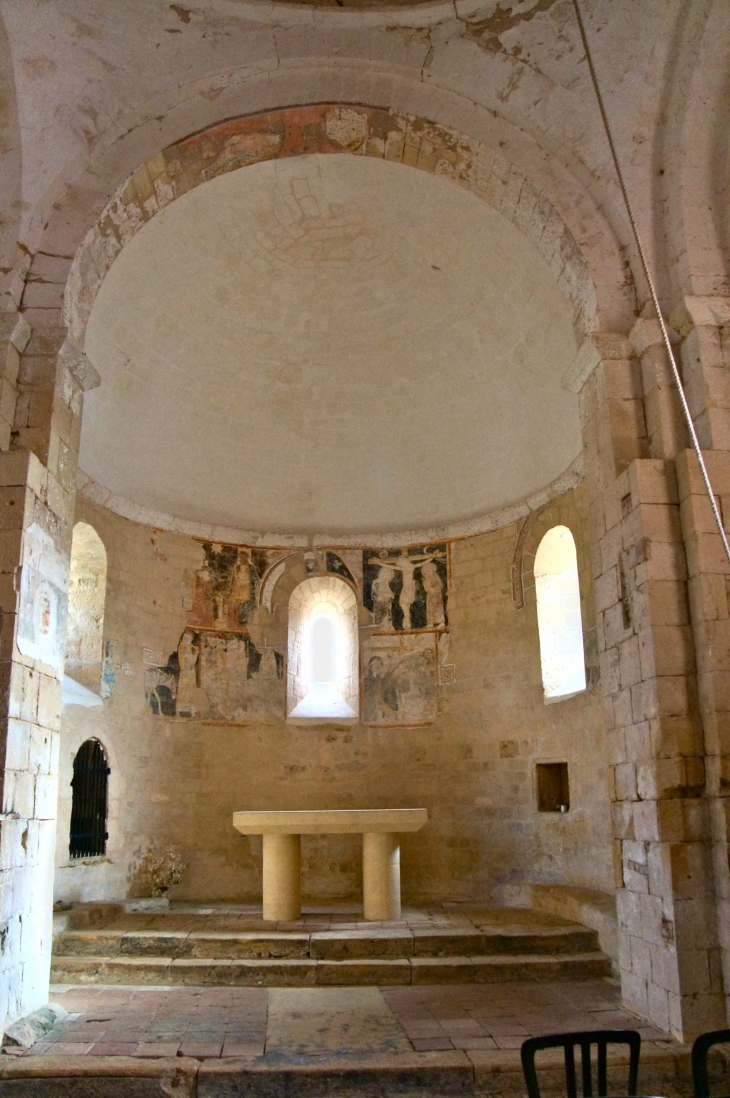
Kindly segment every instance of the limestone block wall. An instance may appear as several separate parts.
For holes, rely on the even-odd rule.
[[[534,515],[526,535],[517,524],[449,544],[448,599],[435,587],[440,546],[418,553],[419,566],[428,565],[428,596],[407,571],[417,557],[394,557],[390,563],[361,552],[364,575],[358,575],[355,556],[325,554],[330,566],[365,593],[358,603],[362,716],[356,725],[313,722],[310,727],[286,722],[286,611],[292,589],[307,575],[302,553],[279,560],[215,548],[204,562],[201,544],[191,538],[137,524],[79,498],[76,518],[92,525],[104,543],[108,560],[104,637],[104,707],[64,709],[60,755],[55,898],[67,901],[122,898],[168,888],[170,898],[255,900],[261,889],[261,839],[239,835],[230,824],[234,809],[425,806],[431,818],[425,830],[402,841],[402,877],[405,902],[493,897],[516,902],[527,900],[529,883],[568,883],[607,890],[612,887],[609,807],[600,687],[597,681],[591,569],[580,567],[589,685],[584,693],[550,705],[544,702],[531,560],[540,530],[560,521],[572,527],[581,563],[589,559],[581,488]],[[102,742],[110,764],[107,856],[72,863],[68,856],[72,761],[81,743],[92,735]],[[326,900],[360,898],[361,858],[359,836],[303,837],[304,898]],[[535,782],[538,762],[567,762],[570,782],[569,812],[538,812]],[[374,650],[400,668],[398,715],[388,722],[387,692],[375,682]],[[393,584],[411,617],[385,606],[366,574],[380,565],[405,576]],[[229,632],[211,632],[203,645],[201,589]],[[224,566],[238,601],[233,608],[222,601],[215,586]],[[247,697],[221,685],[224,666],[229,679],[249,675]],[[382,634],[386,621],[395,621],[400,632]],[[515,599],[514,570],[519,571],[521,599]],[[235,630],[245,617],[247,634]]]

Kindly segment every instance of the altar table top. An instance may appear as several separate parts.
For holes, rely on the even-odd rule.
[[[242,834],[318,834],[369,833],[379,832],[396,833],[417,831],[425,825],[428,819],[427,808],[396,808],[386,809],[247,811],[238,811],[233,814],[233,826]]]

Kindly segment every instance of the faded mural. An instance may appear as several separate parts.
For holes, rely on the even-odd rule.
[[[145,671],[145,690],[148,703],[155,715],[223,721],[235,723],[251,719],[276,719],[285,715],[284,669],[285,655],[283,650],[254,643],[249,634],[249,621],[258,603],[262,579],[285,555],[287,551],[253,549],[245,547],[203,543],[204,558],[199,568],[185,578],[183,601],[187,614],[186,628],[166,662],[150,666]]]
[[[286,643],[270,645],[256,621],[272,612],[273,589],[284,573],[291,551],[202,543],[203,559],[198,569],[185,577],[183,600],[187,622],[174,650],[168,656],[145,649],[145,694],[154,715],[228,723],[282,720],[286,714]],[[446,543],[393,550],[332,550],[304,554],[305,570],[319,569],[346,579],[357,592],[359,603],[372,613],[371,622],[360,629],[361,713],[363,723],[376,726],[417,726],[435,721],[437,686],[454,681],[448,654],[448,548]]]
[[[51,538],[35,521],[25,531],[20,587],[19,611],[17,629],[17,647],[23,655],[39,660],[53,669],[60,679],[63,670],[65,637],[68,608],[68,567],[64,558],[58,553]]]
[[[362,688],[362,709],[364,722],[369,725],[384,726],[415,726],[434,721],[436,717],[437,657],[436,634],[426,632],[418,634],[374,634],[363,643],[361,651],[361,664],[363,668]]]
[[[373,613],[375,625],[384,631],[403,631],[433,629],[444,629],[447,625],[448,563],[447,545],[442,544],[394,550],[363,550],[363,604]]]

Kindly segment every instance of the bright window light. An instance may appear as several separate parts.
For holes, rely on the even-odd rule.
[[[313,577],[304,581],[295,589],[290,598],[287,688],[288,717],[298,719],[355,719],[359,706],[357,604],[355,594],[346,582],[329,575]]]
[[[545,698],[549,699],[567,696],[585,690],[586,685],[579,583],[575,543],[571,532],[566,526],[556,526],[549,530],[541,541],[536,554],[534,568],[542,675]]]

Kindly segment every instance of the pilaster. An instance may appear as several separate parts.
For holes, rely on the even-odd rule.
[[[0,786],[2,797],[0,816],[0,1024],[26,1014],[47,1002],[50,964],[59,734],[69,566],[74,511],[77,458],[84,389],[98,383],[98,375],[68,338],[55,310],[45,310],[38,316],[44,326],[34,328],[27,315],[15,314],[0,321],[0,451],[0,515]]]
[[[705,766],[693,635],[689,613],[687,569],[672,448],[681,433],[670,402],[671,378],[649,333],[640,329],[628,336],[594,336],[602,360],[580,393],[597,604],[598,638],[605,703],[619,929],[619,963],[625,1005],[684,1040],[724,1023],[719,944],[716,930],[708,803],[704,796]]]

